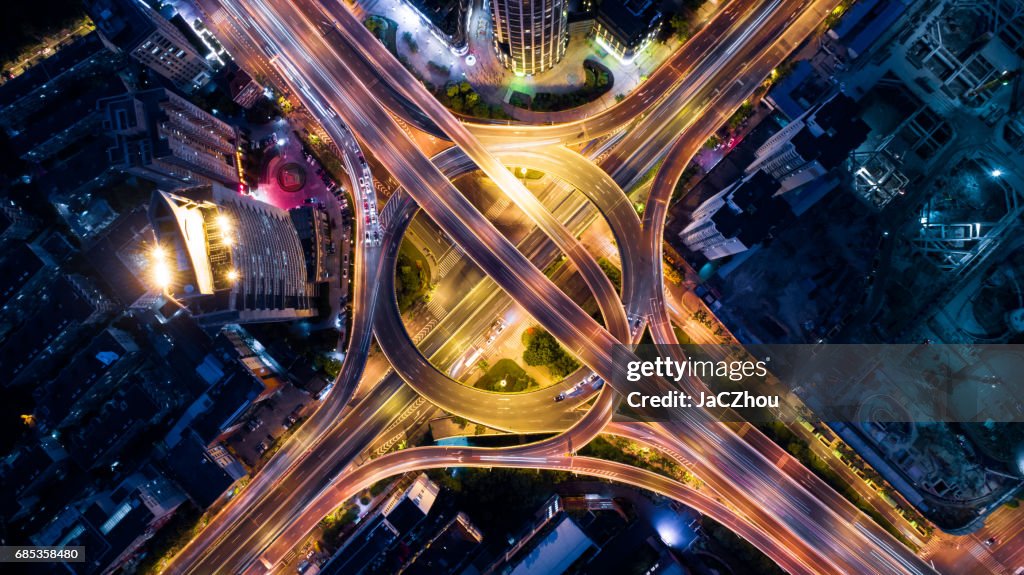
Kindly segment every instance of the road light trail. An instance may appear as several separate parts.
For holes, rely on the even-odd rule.
[[[609,461],[585,457],[567,457],[555,452],[520,455],[506,454],[498,457],[491,454],[495,451],[481,448],[427,447],[410,449],[386,455],[355,470],[334,484],[307,508],[281,540],[293,540],[313,527],[319,519],[372,483],[393,475],[440,467],[521,467],[567,471],[612,480],[651,491],[676,500],[719,522],[751,542],[790,573],[803,574],[840,573],[812,549],[804,548],[799,554],[792,551],[802,547],[797,540],[785,540],[743,520],[725,505],[683,484],[652,472]],[[260,573],[276,564],[272,558],[291,549],[283,545],[274,544],[257,560],[252,563],[246,573]]]
[[[328,11],[327,17],[333,18],[336,25],[334,29],[369,60],[375,63],[389,85],[417,104],[480,169],[525,213],[553,240],[560,250],[568,256],[594,294],[609,330],[628,334],[629,328],[625,313],[614,288],[595,260],[574,235],[555,219],[534,194],[472,135],[467,128],[424,87],[340,2],[326,5],[321,3],[319,7]]]
[[[574,309],[570,306],[559,306],[564,302],[559,302],[557,298],[551,299],[552,306],[555,317],[551,318],[551,323],[573,317]],[[488,273],[492,273],[495,277],[500,279],[511,285],[514,285],[513,281],[521,280],[517,272],[522,273],[520,270],[509,269],[507,266],[506,269],[487,269]],[[595,339],[600,340],[607,337],[601,329],[595,330],[590,338],[586,338],[587,335],[578,330],[568,330],[568,335],[576,337],[583,337],[589,340]],[[437,213],[444,215],[441,211],[445,209],[452,210],[453,206],[458,204],[446,204],[437,208]],[[365,127],[369,127],[366,117],[358,119],[359,124]],[[594,362],[599,364],[602,358],[598,355],[592,357]],[[480,254],[474,254],[478,262],[485,258]],[[599,370],[612,368],[614,366],[600,365]],[[454,220],[449,220],[448,224],[466,223]],[[542,282],[537,286],[547,287],[546,283]],[[502,263],[508,265],[511,260],[502,262]],[[743,465],[747,465],[744,460]],[[444,201],[447,202],[447,197]],[[460,217],[456,216],[457,220]],[[565,335],[565,330],[562,334]]]

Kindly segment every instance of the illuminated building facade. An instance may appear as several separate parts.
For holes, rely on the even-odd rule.
[[[156,239],[153,257],[153,279],[172,297],[188,309],[200,324],[207,325],[260,322],[285,321],[315,316],[317,285],[308,277],[305,253],[288,212],[215,184],[173,192],[156,191],[151,199],[149,217]]]
[[[162,188],[170,190],[215,182],[233,188],[240,180],[238,145],[240,137],[234,128],[174,93],[162,88],[130,93],[100,100],[98,105],[103,114],[103,125],[113,142],[108,149],[108,157],[113,167],[153,182]]]
[[[521,75],[533,75],[550,69],[564,57],[568,40],[568,10],[566,0],[492,0],[491,13],[498,56],[506,67]]]

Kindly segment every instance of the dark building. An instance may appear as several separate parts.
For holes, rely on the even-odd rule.
[[[117,391],[98,411],[88,422],[70,432],[69,450],[72,458],[84,469],[93,469],[110,464],[115,459],[126,457],[125,449],[138,435],[155,423],[165,410],[149,392],[145,383],[141,376],[132,376],[129,380],[135,379],[130,384]]]
[[[419,553],[401,571],[408,575],[433,575],[439,573],[459,573],[468,566],[469,561],[483,540],[483,536],[466,514],[460,512],[438,533],[427,542],[424,549]]]
[[[859,108],[854,100],[842,93],[838,93],[820,105],[808,111],[767,140],[757,151],[755,159],[747,169],[748,175],[760,170],[767,172],[779,182],[781,191],[786,192],[823,176],[844,162],[852,152],[866,140],[870,128],[860,117]]]
[[[190,92],[202,86],[210,79],[211,66],[184,34],[172,23],[141,1],[135,0],[89,0],[85,2],[87,11],[99,30],[103,38],[112,49],[129,55],[167,79],[186,92]]]
[[[177,487],[152,467],[148,466],[129,476],[113,489],[86,496],[61,510],[45,528],[30,538],[34,545],[73,546],[85,546],[88,554],[85,562],[63,564],[70,573],[85,575],[113,572],[131,558],[152,535],[168,521],[178,507],[185,501],[185,497]]]
[[[90,341],[88,346],[74,356],[68,364],[51,380],[38,386],[33,393],[36,400],[38,422],[47,428],[63,427],[65,419],[79,410],[78,400],[94,393],[105,397],[107,393],[101,393],[101,388],[108,389],[116,384],[136,364],[140,349],[129,334],[116,328],[108,328]]]
[[[323,261],[326,255],[320,245],[329,237],[327,216],[325,211],[308,205],[290,209],[289,215],[296,230],[305,255],[307,272],[307,276],[318,281],[327,281],[326,263]]]
[[[95,271],[106,292],[110,294],[124,306],[130,306],[140,298],[145,295],[150,284],[144,279],[136,275],[139,271],[135,266],[140,253],[151,240],[152,236],[145,206],[141,206],[129,212],[121,215],[98,236],[94,238],[83,254],[84,258]]]
[[[708,259],[713,260],[745,251],[767,238],[773,229],[792,220],[794,216],[788,203],[781,197],[774,195],[780,185],[772,176],[762,171],[757,171],[708,199],[692,214],[692,221],[679,235],[691,251],[703,253]]]
[[[43,261],[27,244],[19,242],[8,248],[0,257],[0,298],[0,308],[6,307],[9,302],[28,284],[45,265]]]
[[[35,363],[44,361],[52,357],[60,348],[65,335],[85,323],[91,323],[99,319],[99,315],[105,308],[105,304],[97,299],[98,295],[88,290],[78,278],[59,276],[38,291],[31,294],[31,298],[19,307],[24,312],[16,326],[5,333],[0,340],[0,368],[6,376],[6,385],[17,385],[23,382],[21,377],[26,370]]]
[[[468,50],[466,29],[468,17],[469,0],[407,0],[412,7],[419,13],[427,25],[431,27],[437,36],[442,37],[456,53],[463,54]]]
[[[182,488],[191,500],[201,509],[206,509],[216,502],[235,481],[208,453],[205,445],[199,437],[190,432],[170,450],[164,460],[164,464],[169,471],[170,475]]]
[[[80,196],[107,182],[109,178],[101,116],[95,108],[97,100],[124,92],[126,86],[121,76],[125,59],[107,48],[98,34],[94,32],[79,39],[0,87],[0,126],[9,138],[11,152],[29,164],[28,173],[39,190],[51,199],[60,197],[63,204],[70,206],[76,197],[85,205],[69,207],[69,211],[82,213],[88,210],[88,198]],[[68,222],[77,235],[83,235],[73,222]]]
[[[239,136],[234,128],[169,90],[161,88],[125,94],[100,100],[97,104],[103,115],[103,127],[111,137],[113,143],[108,149],[108,160],[114,168],[150,181],[166,190],[217,182],[234,188],[239,180],[238,150]]]
[[[408,533],[421,521],[426,517],[433,505],[439,493],[439,486],[431,481],[425,474],[420,474],[401,496],[394,498],[385,505],[383,513],[387,521],[397,533],[402,534]]]
[[[652,0],[603,0],[597,8],[595,34],[597,41],[615,54],[620,61],[630,62],[651,41],[656,38],[660,30],[662,15],[657,4]]]
[[[225,78],[227,82],[229,94],[234,102],[246,109],[250,109],[263,95],[263,87],[258,83],[247,73],[243,70],[239,68],[227,73]]]
[[[403,493],[392,496],[383,506],[381,513],[367,519],[363,527],[355,533],[324,567],[322,574],[327,575],[354,575],[366,572],[386,560],[402,562],[396,555],[387,553],[397,541],[408,534],[427,517],[438,496],[440,488],[424,474],[420,474]]]

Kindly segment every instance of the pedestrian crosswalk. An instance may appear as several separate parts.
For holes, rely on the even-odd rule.
[[[973,556],[992,573],[1001,574],[1010,572],[1009,570],[995,559],[989,549],[985,548],[982,544],[975,542],[970,545],[968,551]]]
[[[454,267],[458,263],[462,256],[462,251],[456,246],[454,246],[444,254],[438,263],[438,277],[441,278],[445,277]]]
[[[439,320],[443,318],[449,312],[437,299],[432,299],[431,301],[427,302],[426,306],[428,311],[434,318]]]
[[[484,214],[489,220],[493,220],[495,218],[510,204],[510,199],[506,196],[502,196],[488,207]]]
[[[389,199],[381,212],[379,219],[381,226],[385,230],[389,228],[391,220],[397,210],[398,199],[399,195],[395,194]]]

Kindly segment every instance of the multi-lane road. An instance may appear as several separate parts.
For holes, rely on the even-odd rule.
[[[271,63],[336,141],[343,141],[349,129],[403,187],[396,223],[375,255],[363,251],[359,281],[378,285],[357,314],[377,310],[375,325],[385,351],[409,349],[396,309],[379,303],[389,288],[387,271],[414,208],[422,209],[494,282],[588,366],[609,381],[623,381],[622,366],[612,349],[633,339],[626,312],[652,317],[652,332],[659,343],[672,343],[664,316],[660,247],[669,183],[673,186],[692,146],[698,146],[785,55],[814,29],[835,2],[775,0],[771,3],[735,0],[640,88],[617,106],[585,120],[548,126],[464,125],[437,104],[407,73],[340,4],[328,0],[323,4],[225,0],[206,9],[223,30],[267,51]],[[564,456],[605,429],[616,403],[616,391],[607,385],[583,417],[538,393],[511,397],[523,414],[493,423],[494,410],[472,413],[472,419],[512,430],[539,414],[556,414],[542,425],[564,433],[544,442],[502,450],[419,448],[387,456],[354,468],[346,467],[360,448],[415,396],[392,373],[331,429],[315,429],[318,440],[304,455],[285,458],[270,476],[285,483],[282,488],[249,485],[247,502],[233,507],[229,519],[251,521],[251,525],[224,526],[193,542],[175,561],[174,570],[194,572],[272,569],[320,518],[369,481],[404,471],[447,465],[512,466],[573,469],[646,487],[684,500],[738,531],[792,572],[925,573],[929,568],[790,460],[763,456],[772,452],[748,426],[738,433],[703,412],[679,413],[674,423],[633,430],[645,440],[685,455],[686,461],[729,505],[704,502],[669,479],[614,464]],[[425,156],[389,113],[418,109],[411,121],[431,126],[459,145],[447,160],[461,169],[482,168],[540,228],[535,254],[553,246],[569,254],[598,298],[608,329],[593,320],[517,246],[512,244],[451,184],[452,168]],[[563,217],[551,213],[505,169],[504,164],[530,165],[561,176],[587,192],[615,233],[626,277],[621,300],[576,237],[578,233]],[[680,135],[648,201],[642,230],[623,191]],[[451,391],[453,383],[418,353],[388,353],[398,372],[414,385],[425,380]],[[601,164],[605,171],[563,147],[546,154],[536,147],[578,142],[621,131]],[[440,405],[447,399],[430,384],[418,390]],[[468,403],[441,405],[462,416],[472,411]],[[667,382],[649,382],[651,393],[667,388]]]

